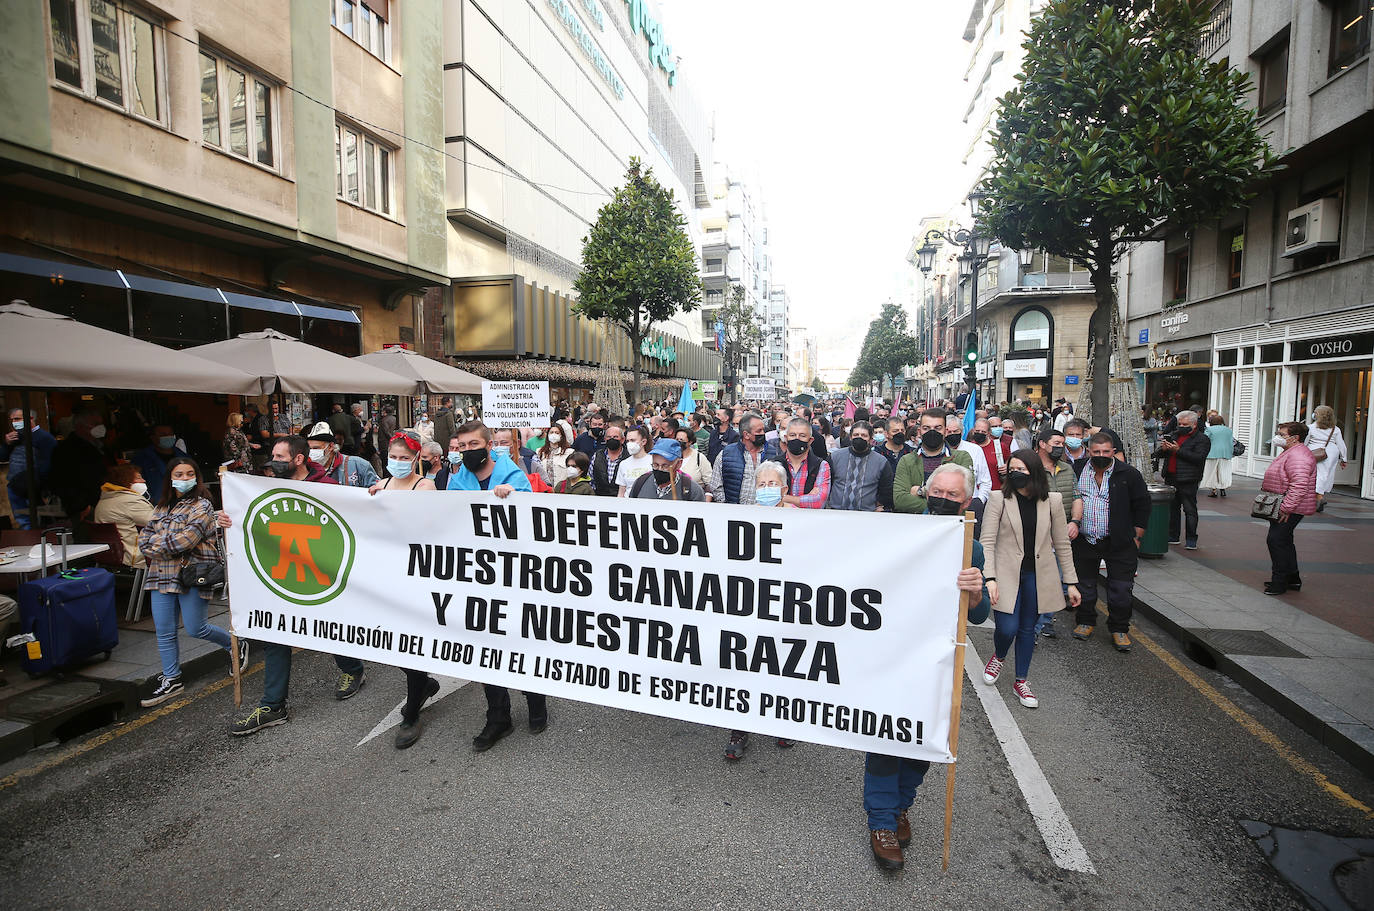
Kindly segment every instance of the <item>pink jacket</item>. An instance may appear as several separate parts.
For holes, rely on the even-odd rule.
[[[1281,508],[1285,513],[1301,515],[1315,515],[1317,505],[1315,488],[1316,462],[1311,450],[1304,445],[1298,444],[1288,448],[1276,457],[1265,472],[1261,487],[1263,491],[1284,495]]]

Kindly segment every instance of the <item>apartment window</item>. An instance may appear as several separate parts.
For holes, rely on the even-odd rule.
[[[349,125],[336,124],[336,187],[339,197],[345,201],[387,216],[392,215],[392,163],[395,150],[380,140]]]
[[[1335,0],[1331,3],[1332,18],[1328,75],[1334,75],[1367,55],[1369,50],[1371,5],[1369,0]]]
[[[1225,290],[1231,290],[1240,288],[1242,284],[1242,271],[1244,255],[1245,233],[1243,226],[1238,226],[1221,232],[1221,242],[1220,259],[1227,264],[1225,283]]]
[[[235,156],[269,168],[276,168],[277,118],[275,108],[275,85],[245,67],[203,49],[198,55],[203,143]]]
[[[1171,288],[1170,302],[1186,300],[1188,295],[1189,251],[1186,249],[1166,255],[1166,275],[1167,287]]]
[[[165,122],[166,96],[165,54],[162,22],[148,15],[108,0],[49,0],[53,75],[57,82],[90,98],[106,103],[135,116],[159,123]]]
[[[1259,81],[1258,112],[1263,115],[1284,107],[1286,102],[1288,69],[1289,41],[1286,35],[1279,43],[1259,57]]]
[[[709,273],[715,273],[723,271],[723,260],[718,258],[708,258],[706,261],[706,271]]]
[[[390,62],[390,50],[389,3],[384,0],[330,0],[331,10],[331,24],[375,56],[386,62]]]

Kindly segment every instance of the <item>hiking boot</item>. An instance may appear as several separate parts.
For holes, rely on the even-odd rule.
[[[748,732],[738,731],[732,731],[730,735],[724,755],[727,760],[732,761],[737,761],[742,758],[746,750],[748,744],[749,736]]]
[[[141,700],[141,707],[148,708],[153,707],[169,700],[184,690],[180,676],[170,677],[159,675],[159,681],[158,685],[149,697]]]
[[[895,833],[890,830],[871,830],[870,835],[871,849],[877,863],[886,870],[901,870],[904,866],[904,860],[901,847]]]
[[[409,721],[403,721],[398,728],[395,740],[395,746],[398,750],[410,748],[420,737],[423,729],[418,720],[413,722]]]
[[[259,706],[251,711],[245,716],[234,721],[231,726],[230,733],[237,736],[252,734],[263,728],[285,723],[289,719],[288,709],[284,706],[277,710],[266,706]]]
[[[903,849],[907,848],[910,843],[912,835],[908,815],[908,811],[904,810],[898,816],[895,833],[899,846]]]
[[[362,687],[365,681],[365,670],[355,675],[347,672],[341,673],[334,695],[337,700],[346,700],[356,695]]]
[[[498,741],[513,731],[513,724],[508,720],[502,723],[488,722],[477,736],[473,739],[473,747],[475,752],[484,752],[489,749]]]
[[[989,658],[983,673],[983,679],[985,683],[991,685],[996,683],[999,678],[1003,665],[1003,661],[994,654]]]
[[[1112,638],[1114,647],[1120,652],[1129,652],[1132,648],[1132,642],[1127,632],[1112,632]]]
[[[1072,635],[1075,639],[1082,640],[1086,640],[1090,638],[1096,628],[1092,625],[1086,624],[1077,624],[1072,631]]]
[[[1029,708],[1037,708],[1039,703],[1037,699],[1029,687],[1027,681],[1023,680],[1017,680],[1013,686],[1013,690],[1018,699],[1023,706]]]

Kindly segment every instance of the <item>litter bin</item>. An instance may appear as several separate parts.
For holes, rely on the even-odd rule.
[[[1176,490],[1172,486],[1161,484],[1149,484],[1148,488],[1151,500],[1151,508],[1149,522],[1139,550],[1140,557],[1160,558],[1168,553],[1170,515]]]

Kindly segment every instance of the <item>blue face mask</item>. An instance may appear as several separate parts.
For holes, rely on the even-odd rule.
[[[884,433],[875,433],[873,436],[874,443],[882,443],[886,441],[886,437]]]
[[[170,436],[162,436],[158,438],[157,443],[158,447],[165,450],[170,450],[175,446],[176,440],[176,435]]]
[[[392,477],[399,479],[403,479],[408,477],[413,473],[414,463],[410,460],[388,458],[387,463],[388,470]]]
[[[777,506],[780,502],[782,498],[782,489],[779,487],[764,487],[762,488],[757,488],[755,493],[756,501],[758,505],[770,507]]]
[[[1003,428],[999,427],[994,427],[990,429],[990,434],[992,438],[996,439],[1000,438],[1003,434]]]
[[[493,446],[491,449],[493,459],[504,457],[509,458],[510,447],[506,446]]]
[[[1080,438],[1066,438],[1065,442],[1068,449],[1076,451],[1082,448],[1084,441]]]
[[[456,467],[462,463],[462,452],[453,452],[451,451],[446,454],[449,465]]]
[[[189,479],[173,479],[171,482],[173,488],[180,494],[186,494],[195,488],[198,482],[195,478]]]

